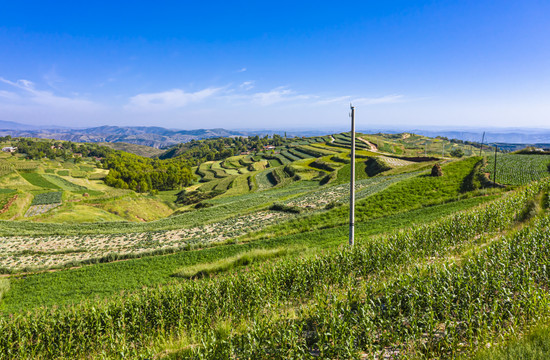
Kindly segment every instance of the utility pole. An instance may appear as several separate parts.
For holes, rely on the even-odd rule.
[[[483,132],[482,140],[480,150],[480,155],[478,156],[482,156],[483,144],[484,142],[485,132]]]
[[[442,146],[442,159],[444,156],[445,144],[443,141]]]
[[[496,179],[497,163],[497,150],[498,148],[496,144],[495,146],[494,165],[494,169],[493,182],[496,183]]]
[[[350,183],[350,210],[349,233],[349,244],[352,248],[354,244],[354,233],[355,211],[355,109],[350,103],[351,113],[351,155],[350,153],[351,160]]]
[[[428,143],[426,139],[425,146],[425,157],[427,157],[427,145]]]

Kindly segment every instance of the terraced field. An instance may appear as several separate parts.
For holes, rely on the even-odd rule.
[[[467,189],[464,185],[483,176],[483,157],[429,159],[401,157],[397,154],[417,155],[411,144],[427,141],[425,137],[398,135],[360,135],[377,146],[375,150],[363,141],[356,158],[356,245],[347,248],[350,163],[348,133],[329,136],[296,139],[272,150],[201,163],[194,170],[198,180],[183,191],[142,194],[107,187],[101,180],[92,180],[92,174],[105,174],[90,163],[80,164],[46,160],[25,164],[25,170],[17,170],[17,158],[0,177],[0,205],[17,195],[15,202],[31,215],[27,221],[0,221],[0,273],[12,276],[0,276],[0,358],[77,358],[234,359],[471,358],[485,348],[503,345],[517,334],[522,334],[550,315],[549,238],[550,228],[548,164],[544,156],[524,158],[502,157],[502,173],[495,174],[518,186],[499,187],[487,181]],[[201,202],[166,205],[177,198],[197,196]],[[444,176],[430,176],[433,163],[441,163]],[[104,222],[76,222],[93,215],[96,219],[107,214]],[[433,139],[443,151],[447,140]],[[44,220],[71,218],[63,224]],[[43,206],[56,208],[40,214]]]

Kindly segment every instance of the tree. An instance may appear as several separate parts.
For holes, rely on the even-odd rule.
[[[463,157],[465,153],[464,152],[462,149],[458,148],[451,151],[450,154],[452,157],[456,157],[459,158]]]

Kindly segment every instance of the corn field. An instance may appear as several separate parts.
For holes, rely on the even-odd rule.
[[[337,250],[314,256],[287,259],[267,265],[255,271],[245,271],[205,280],[185,282],[124,295],[101,303],[92,301],[69,307],[59,307],[0,317],[0,358],[151,358],[172,341],[181,337],[187,345],[173,355],[181,358],[218,359],[359,358],[363,355],[398,356],[417,354],[428,357],[451,357],[482,345],[502,334],[519,328],[527,321],[548,313],[550,298],[546,290],[550,283],[550,273],[546,270],[550,262],[550,216],[537,218],[530,226],[503,237],[498,233],[514,228],[534,199],[542,192],[549,192],[549,183],[541,182],[508,194],[485,206],[453,215],[430,224],[385,236],[360,240],[353,250]],[[464,256],[465,249],[473,250]]]

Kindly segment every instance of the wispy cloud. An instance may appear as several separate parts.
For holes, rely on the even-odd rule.
[[[385,95],[387,96],[375,97],[365,97],[343,96],[333,97],[327,98],[323,98],[319,100],[314,104],[318,105],[323,105],[343,103],[350,103],[354,105],[371,105],[391,103],[395,103],[404,101],[404,95]]]
[[[66,108],[84,110],[92,110],[97,108],[98,104],[85,99],[60,96],[56,95],[49,91],[41,90],[36,89],[35,85],[32,81],[21,79],[14,82],[1,77],[0,78],[0,82],[7,84],[15,88],[20,90],[20,96],[13,93],[4,91],[4,98],[7,98],[11,100],[28,101],[34,104],[56,108]]]
[[[238,87],[245,90],[251,90],[255,85],[255,81],[245,81]]]
[[[238,73],[247,71],[247,69],[248,68],[244,67],[238,70],[237,71]]]
[[[262,105],[271,105],[277,103],[293,101],[304,100],[308,100],[314,97],[313,95],[302,94],[298,94],[294,91],[290,89],[283,87],[279,87],[267,92],[259,92],[255,93],[251,96],[251,100],[256,103]]]
[[[362,97],[364,98],[356,98],[351,100],[351,101],[355,106],[355,104],[360,105],[371,105],[382,104],[395,103],[404,101],[404,96],[402,95],[395,94],[393,95],[389,95],[380,97],[372,98]]]
[[[152,110],[165,110],[183,107],[191,103],[199,102],[220,93],[221,88],[207,88],[196,92],[186,92],[180,89],[174,89],[167,91],[155,93],[145,93],[136,95],[130,98],[128,108]]]
[[[0,90],[0,98],[2,98],[13,101],[17,100],[20,98],[16,93],[8,91],[2,90]]]

